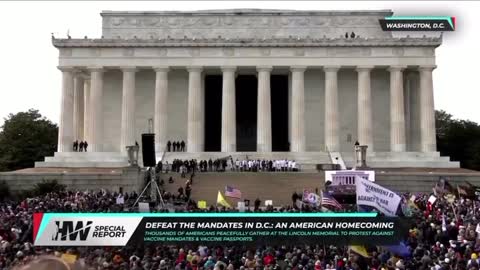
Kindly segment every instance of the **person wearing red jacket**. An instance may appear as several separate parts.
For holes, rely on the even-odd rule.
[[[269,252],[263,259],[264,266],[265,265],[271,265],[275,263],[275,259],[273,255]]]
[[[175,263],[177,265],[181,263],[186,260],[186,255],[183,249],[180,249],[180,250],[179,254]]]

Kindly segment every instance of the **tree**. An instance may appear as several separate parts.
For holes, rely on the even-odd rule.
[[[437,144],[437,148],[441,155],[450,156],[452,160],[460,161],[462,167],[475,170],[480,170],[480,127],[477,123],[470,121],[453,119],[452,115],[449,114],[444,111],[436,111],[436,122]]]
[[[61,184],[60,184],[55,180],[50,181],[42,180],[42,182],[36,184],[33,188],[33,194],[36,196],[40,196],[44,195],[48,193],[56,192],[60,192],[65,190],[65,186]]]
[[[52,122],[41,115],[38,110],[31,109],[26,112],[20,112],[16,114],[11,114],[6,118],[0,134],[0,171],[8,171],[26,168],[33,167],[35,161],[41,161],[46,156],[52,156],[57,147],[58,129],[57,125]]]

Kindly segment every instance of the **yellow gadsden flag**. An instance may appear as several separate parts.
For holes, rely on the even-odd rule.
[[[367,258],[370,257],[365,247],[363,246],[356,245],[352,245],[348,247],[350,248],[350,250],[362,256]]]
[[[217,204],[229,208],[231,207],[229,203],[226,200],[220,191],[218,191],[217,200]]]
[[[77,258],[77,256],[75,255],[65,253],[64,252],[61,256],[62,259],[66,262],[70,264],[74,264],[76,262]]]
[[[199,202],[198,200],[197,207],[200,209],[206,209],[207,207],[207,202],[204,200],[200,200]]]

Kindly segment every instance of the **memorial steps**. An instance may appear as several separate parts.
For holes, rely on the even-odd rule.
[[[206,200],[208,205],[215,205],[218,191],[224,192],[226,184],[239,189],[242,193],[243,199],[249,199],[252,207],[256,198],[262,199],[262,207],[265,200],[273,200],[274,206],[287,205],[291,205],[292,202],[291,197],[293,192],[302,193],[304,188],[315,189],[321,190],[324,185],[324,173],[288,172],[262,172],[258,173],[250,172],[206,172],[196,174],[193,181],[192,193],[191,195],[194,200]],[[162,174],[160,178],[165,181],[164,188],[171,193],[176,194],[179,187],[185,187],[186,178],[181,178],[179,174],[176,173],[172,174]],[[227,200],[236,206],[237,199],[227,197]],[[169,176],[173,176],[175,182],[171,184],[167,182]]]
[[[317,164],[327,165],[331,165],[332,162],[327,152],[264,152],[266,153],[255,152],[166,152],[163,158],[171,164],[174,159],[189,160],[193,159],[204,160],[232,157],[234,161],[238,158],[239,160],[250,159],[270,160],[283,159],[295,160],[302,171],[307,172],[317,172]],[[450,161],[449,157],[440,156],[438,152],[425,153],[419,152],[376,152],[367,154],[367,165],[373,168],[403,168],[407,167],[412,168],[422,167],[427,168],[460,168],[459,162]],[[35,167],[90,167],[94,168],[111,167],[123,167],[128,166],[128,159],[126,153],[114,152],[56,152],[53,157],[45,157],[45,161],[35,162]],[[341,155],[348,168],[354,167],[355,163],[353,152],[342,152]],[[156,152],[157,161],[161,160],[163,152]],[[139,155],[139,163],[142,164],[141,152]]]
[[[193,200],[206,200],[208,205],[214,205],[218,191],[223,192],[227,184],[241,190],[244,198],[249,199],[252,206],[254,201],[258,196],[262,201],[262,207],[265,200],[273,200],[274,206],[287,205],[291,204],[291,195],[295,191],[301,194],[304,188],[324,190],[324,172],[315,173],[301,172],[262,172],[258,173],[246,172],[224,172],[212,173],[208,172],[206,173],[197,173],[194,179],[192,194]],[[420,192],[431,193],[433,188],[438,181],[440,177],[446,177],[455,188],[456,183],[462,183],[466,180],[475,185],[480,185],[480,172],[462,169],[409,168],[386,168],[376,170],[376,183],[398,193],[409,192],[415,193]],[[179,174],[175,173],[160,176],[165,182],[164,186],[167,191],[176,194],[179,187],[185,187],[186,178],[181,178]],[[173,176],[176,181],[171,184],[168,183],[168,176]],[[236,204],[237,199],[227,198],[229,202]]]
[[[99,168],[107,168],[111,167],[116,168],[124,167],[128,166],[128,158],[126,153],[116,152],[55,152],[53,157],[45,157],[45,161],[35,162],[35,167],[65,167],[80,168],[84,167]]]
[[[374,168],[459,168],[461,163],[454,161],[450,161],[450,158],[445,156],[440,156],[439,152],[430,152],[426,153],[420,152],[376,152],[367,154],[367,166]],[[349,152],[342,152],[342,156],[348,168],[354,167],[355,163],[354,154]]]
[[[226,184],[240,189],[244,197],[251,200],[251,205],[258,196],[262,201],[262,206],[265,200],[273,200],[274,205],[290,204],[293,191],[301,193],[305,188],[322,190],[324,186],[324,172],[261,172],[257,173],[249,172],[213,172],[197,173],[194,179],[192,194],[192,198],[196,200],[205,200],[210,204],[215,204],[216,197],[218,191],[224,191]],[[104,189],[117,191],[121,188],[125,191],[130,192],[134,190],[140,192],[144,185],[144,170],[135,167],[113,168],[31,168],[17,171],[0,173],[0,181],[6,181],[12,192],[30,189],[36,184],[44,180],[55,180],[64,185],[70,190],[97,190]],[[473,184],[480,186],[480,172],[457,168],[381,168],[376,170],[376,183],[396,192],[423,192],[430,193],[440,177],[444,177],[455,187],[457,183],[468,181]],[[179,187],[184,187],[187,178],[181,178],[179,173],[170,173],[159,176],[164,180],[166,190],[176,194]],[[176,181],[172,184],[168,183],[168,176],[172,176]],[[236,204],[236,199],[227,198],[229,201]]]
[[[391,190],[398,192],[420,192],[431,193],[433,188],[439,180],[442,177],[448,180],[455,189],[457,184],[463,184],[467,181],[475,185],[480,186],[480,172],[461,168],[383,168],[381,169],[376,169],[376,182],[381,185]]]
[[[194,153],[186,152],[167,152],[164,157],[165,161],[168,161],[170,165],[174,159],[189,160],[193,159],[200,160],[204,160],[224,158],[232,156],[234,161],[238,158],[239,160],[250,159],[272,160],[279,159],[284,159],[295,160],[300,168],[303,170],[314,172],[316,171],[316,164],[332,164],[326,152],[304,152],[300,153],[290,152],[269,152],[265,153],[251,152],[233,152],[229,153],[223,152],[198,152]],[[75,168],[88,167],[96,168],[109,167],[123,167],[128,166],[128,159],[126,153],[114,152],[56,152],[53,157],[45,157],[44,161],[35,162],[35,167],[71,167]],[[163,153],[159,152],[156,155],[156,160],[160,162]],[[142,160],[141,153],[139,153],[139,164],[142,164]]]

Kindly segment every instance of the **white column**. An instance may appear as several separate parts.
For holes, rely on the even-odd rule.
[[[74,133],[73,132],[73,118],[74,96],[74,69],[67,67],[58,67],[62,72],[62,86],[60,119],[59,123],[58,144],[57,152],[72,152],[73,150]]]
[[[325,140],[325,144],[328,151],[335,152],[340,151],[339,134],[339,123],[338,100],[338,90],[337,73],[340,67],[338,66],[324,66],[325,76]]]
[[[404,107],[403,79],[403,72],[404,66],[393,66],[389,68],[390,74],[390,138],[391,152],[405,152],[406,150],[405,118]]]
[[[422,66],[419,68],[420,78],[420,115],[421,137],[421,148],[422,152],[436,152],[436,139],[435,120],[434,99],[433,86],[432,73],[436,66]]]
[[[90,118],[90,116],[91,118],[89,106],[90,108],[90,79],[85,79],[84,82],[84,137],[83,135],[84,140],[88,142],[89,140],[89,136]]]
[[[235,84],[235,73],[236,67],[222,67],[223,76],[222,93],[222,119],[221,142],[221,152],[236,152],[236,110],[235,97],[236,93]]]
[[[187,148],[188,152],[199,152],[204,150],[200,148],[200,143],[202,128],[202,111],[201,113],[202,105],[201,107],[202,99],[202,88],[201,84],[202,80],[202,67],[188,67],[187,69],[189,73],[188,94],[188,125],[187,144]]]
[[[78,140],[79,142],[84,140],[84,79],[81,74],[74,77],[74,119],[73,117],[74,140]]]
[[[360,66],[356,68],[358,75],[358,95],[357,100],[358,120],[357,118],[358,126],[358,140],[361,145],[367,145],[368,147],[367,151],[374,152],[373,143],[372,113],[371,81],[370,77],[370,73],[374,66]]]
[[[121,122],[121,127],[120,152],[126,152],[126,146],[131,146],[135,145],[135,75],[137,71],[135,67],[122,67],[121,69],[123,73],[122,109]]]
[[[412,139],[413,139],[411,132],[412,123],[411,118],[412,118],[411,107],[411,96],[413,92],[412,85],[412,72],[405,72],[403,77],[404,79],[404,101],[405,119],[405,123],[406,145],[406,151],[410,151],[415,149],[414,143]]]
[[[272,152],[272,142],[271,119],[271,92],[270,79],[272,67],[267,66],[265,67],[257,67],[258,75],[258,92],[257,115],[257,152]]]
[[[167,142],[168,109],[167,100],[168,102],[168,77],[169,67],[155,67],[154,69],[156,73],[155,94],[155,113],[154,120],[155,144],[156,152],[161,152],[165,151]]]
[[[90,132],[87,151],[92,152],[102,152],[104,140],[103,135],[103,94],[103,74],[104,70],[100,67],[93,67],[89,69],[91,73],[90,103]]]
[[[290,151],[295,152],[305,152],[305,142],[306,138],[305,133],[305,109],[304,86],[304,73],[307,67],[291,67],[292,93],[292,99],[291,103],[292,105],[291,114],[292,112],[291,118],[292,122],[290,126],[291,126],[291,144]]]

